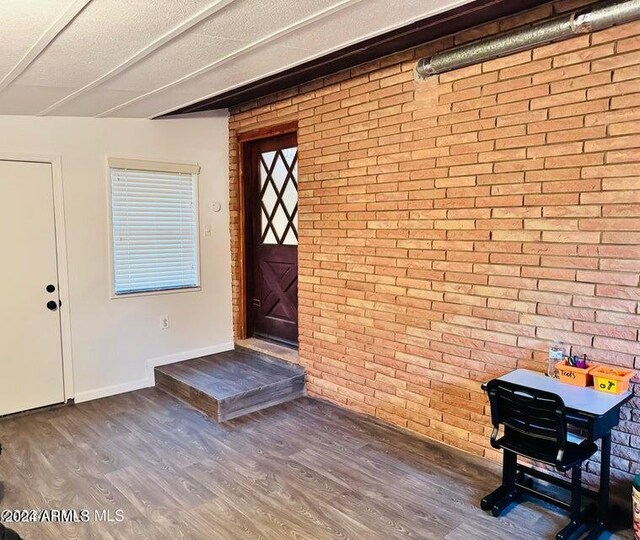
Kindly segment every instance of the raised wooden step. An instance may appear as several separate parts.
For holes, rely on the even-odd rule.
[[[255,355],[247,351],[235,350],[155,368],[156,387],[200,410],[217,421],[222,422],[303,396],[305,392],[305,372],[303,367],[285,362],[275,358]]]

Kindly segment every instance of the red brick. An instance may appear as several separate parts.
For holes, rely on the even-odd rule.
[[[535,133],[555,131],[564,131],[573,128],[583,128],[583,122],[581,118],[550,120],[546,120],[546,115],[544,121],[535,121],[528,123],[527,129],[528,133]]]
[[[532,57],[532,51],[525,51],[523,52],[514,54],[486,62],[482,66],[482,71],[486,73],[492,71],[526,63],[530,61]]]
[[[640,73],[640,65],[636,64],[625,68],[617,68],[614,72],[613,80],[616,82],[636,78],[638,78]]]
[[[602,231],[609,230],[632,231],[638,231],[640,228],[640,219],[619,219],[613,218],[607,219],[602,218],[598,219],[580,219],[579,224],[581,230],[597,230]]]
[[[598,348],[635,355],[640,355],[640,343],[632,341],[620,339],[614,339],[605,337],[595,336],[593,342],[593,347]]]
[[[608,324],[600,324],[581,322],[577,321],[575,324],[575,331],[590,334],[626,340],[635,340],[637,335],[637,331],[635,328],[631,328]]]
[[[534,84],[539,84],[545,82],[550,82],[569,79],[590,73],[590,65],[587,61],[582,63],[551,69],[543,72],[534,74],[532,78]]]
[[[580,307],[588,307],[600,310],[611,311],[617,311],[627,313],[634,313],[636,308],[636,303],[633,301],[600,297],[582,296],[574,296],[574,305]]]
[[[638,285],[638,274],[628,273],[600,272],[592,271],[588,271],[578,271],[577,280],[586,282],[595,283],[636,286]]]
[[[553,66],[556,67],[565,66],[590,60],[593,60],[611,55],[614,51],[613,44],[604,44],[602,45],[589,47],[573,52],[568,53],[563,55],[555,56],[553,60]],[[605,69],[603,65],[601,69]]]
[[[553,57],[563,53],[585,48],[589,46],[589,35],[580,36],[556,43],[539,47],[534,50],[533,58],[535,59]]]
[[[636,51],[613,55],[606,58],[604,58],[592,62],[592,70],[597,71],[615,69],[631,65],[637,65],[639,61],[640,57]],[[595,58],[593,55],[591,58]]]

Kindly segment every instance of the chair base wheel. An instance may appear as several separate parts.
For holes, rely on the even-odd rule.
[[[486,496],[481,500],[480,505],[481,509],[485,511],[492,509],[496,501],[502,498],[506,493],[506,488],[502,485]]]
[[[595,540],[599,539],[601,535],[605,533],[606,527],[602,522],[596,523],[587,536],[585,536],[584,540]]]
[[[507,493],[504,497],[495,502],[491,512],[494,517],[498,517],[505,509],[510,504],[515,500],[517,493]]]
[[[572,537],[577,530],[582,526],[582,522],[571,521],[568,525],[564,527],[561,531],[556,534],[556,540],[567,540]]]

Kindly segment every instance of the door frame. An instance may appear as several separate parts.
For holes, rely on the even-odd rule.
[[[246,221],[248,217],[248,212],[246,207],[247,187],[249,181],[246,176],[246,169],[245,162],[247,145],[257,140],[293,133],[298,134],[298,120],[281,124],[263,127],[248,131],[239,133],[237,137],[238,143],[238,184],[239,224],[238,224],[240,268],[240,294],[239,302],[240,334],[236,339],[244,339],[248,337],[249,315],[247,308],[248,296],[248,266],[250,262],[247,256],[247,234]]]
[[[64,398],[65,402],[75,398],[73,379],[73,367],[72,352],[68,264],[64,202],[63,178],[62,173],[62,159],[60,155],[50,154],[15,153],[0,152],[0,161],[7,161],[50,164],[52,173],[55,230],[59,295],[62,304],[59,310],[62,353]]]

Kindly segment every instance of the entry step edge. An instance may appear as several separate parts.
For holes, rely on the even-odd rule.
[[[257,338],[250,338],[239,340],[235,342],[235,349],[241,352],[253,355],[268,361],[276,361],[284,362],[290,365],[299,366],[299,355],[298,350],[293,348]]]

